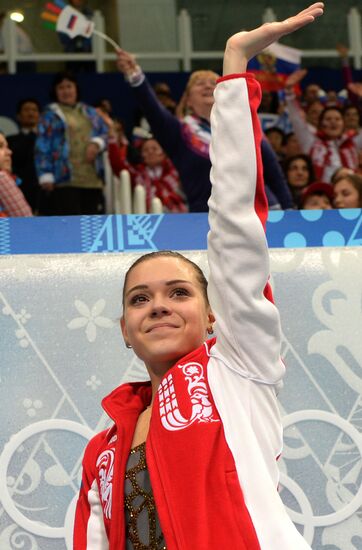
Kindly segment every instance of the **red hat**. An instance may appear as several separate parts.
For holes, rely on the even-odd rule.
[[[334,193],[333,186],[328,183],[319,182],[315,182],[306,187],[303,191],[301,197],[302,206],[308,197],[314,194],[325,194],[329,199],[332,203],[334,197]]]

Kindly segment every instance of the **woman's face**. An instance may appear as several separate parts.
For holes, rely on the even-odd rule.
[[[144,144],[142,148],[142,158],[145,165],[152,168],[159,165],[164,161],[165,155],[163,150],[157,141],[152,139],[153,140],[147,140]]]
[[[334,186],[334,206],[339,209],[350,208],[360,208],[360,199],[359,194],[357,190],[349,180],[345,179],[340,179]]]
[[[309,170],[307,162],[301,158],[299,159],[295,159],[290,163],[288,168],[287,175],[288,184],[293,187],[300,188],[306,186],[309,182]]]
[[[55,90],[57,99],[58,102],[64,105],[72,106],[77,103],[77,88],[74,82],[67,79],[65,79],[57,85]]]
[[[357,108],[355,107],[350,107],[344,111],[344,121],[346,129],[351,129],[358,130],[360,126],[360,121],[359,112]]]
[[[0,170],[6,170],[10,172],[11,170],[11,159],[12,153],[8,146],[7,140],[3,134],[0,134]]]
[[[138,357],[144,361],[150,372],[163,375],[177,360],[198,347],[205,341],[207,330],[213,320],[210,309],[205,300],[201,286],[192,267],[181,259],[169,257],[160,257],[144,261],[130,271],[125,290],[124,314],[121,320],[122,333],[126,342],[131,345]]]
[[[314,102],[310,104],[306,112],[306,118],[309,123],[316,127],[318,127],[320,114],[325,109],[320,101],[314,101]]]
[[[335,139],[339,138],[342,134],[344,130],[344,121],[341,113],[337,110],[330,109],[326,112],[323,117],[320,124],[321,129],[325,132],[326,136],[330,139]]]
[[[196,115],[203,116],[206,108],[211,108],[214,102],[213,92],[216,86],[216,77],[211,76],[206,76],[197,78],[191,87],[189,91],[187,101],[187,105]]]

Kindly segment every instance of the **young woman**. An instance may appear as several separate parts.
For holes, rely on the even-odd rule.
[[[278,470],[276,461],[282,447],[282,429],[275,395],[285,372],[280,356],[280,333],[279,318],[268,283],[269,265],[264,229],[267,213],[267,205],[263,189],[260,149],[261,134],[257,114],[261,88],[252,75],[246,72],[247,60],[279,38],[311,22],[323,12],[323,4],[317,3],[284,22],[265,25],[253,31],[237,33],[228,40],[224,57],[224,74],[217,86],[212,117],[212,194],[210,201],[208,252],[210,276],[207,294],[205,278],[197,266],[181,256],[166,252],[142,256],[128,271],[124,287],[124,307],[121,325],[125,343],[144,361],[150,376],[150,383],[127,384],[116,389],[102,403],[114,422],[113,427],[92,439],[87,448],[83,463],[83,481],[76,513],[74,549],[112,550],[139,548],[177,550],[219,550],[223,548],[243,550],[305,550],[309,547],[292,523],[278,495]],[[204,341],[214,327],[218,340]]]
[[[294,204],[297,209],[300,205],[300,201],[303,190],[314,181],[314,172],[311,160],[309,155],[299,154],[288,158],[283,164],[284,171],[286,176],[287,182],[293,198]]]
[[[343,209],[346,208],[362,208],[362,176],[355,174],[347,174],[340,177],[335,181],[333,188],[334,190],[334,204],[335,208]]]

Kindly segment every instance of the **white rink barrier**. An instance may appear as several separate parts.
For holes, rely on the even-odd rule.
[[[0,436],[0,550],[22,547],[37,550],[71,550],[73,511],[80,481],[81,460],[85,444],[92,435],[110,424],[100,405],[102,397],[124,381],[146,379],[145,369],[130,350],[125,348],[120,334],[121,292],[124,273],[137,254],[94,254],[0,256],[0,327],[2,336],[0,382],[1,421]],[[282,355],[287,366],[284,388],[279,396],[285,429],[285,447],[279,463],[281,474],[281,495],[293,520],[314,550],[358,550],[362,548],[362,422],[362,247],[336,248],[271,249],[272,284],[282,320],[283,334]],[[186,254],[207,272],[206,252],[191,251]]]

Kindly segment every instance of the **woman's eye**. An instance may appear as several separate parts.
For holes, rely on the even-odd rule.
[[[180,297],[183,296],[188,296],[189,294],[189,293],[186,289],[182,288],[177,288],[172,291],[172,296]]]
[[[131,305],[137,305],[146,302],[147,298],[145,295],[136,295],[130,298],[132,299],[130,301]]]

